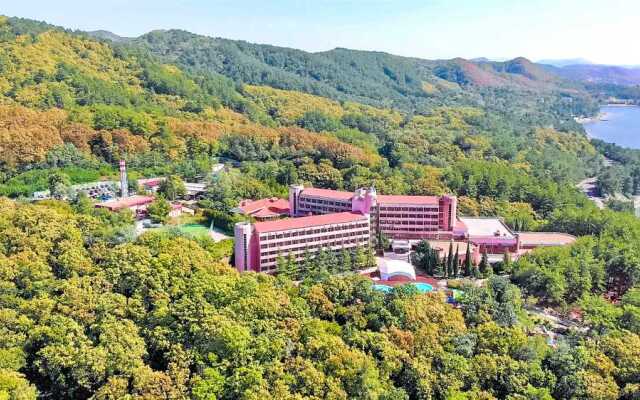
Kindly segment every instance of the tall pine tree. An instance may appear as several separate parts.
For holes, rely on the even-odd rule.
[[[277,258],[276,259],[276,273],[280,276],[290,278],[288,267],[288,263],[284,256],[282,254],[278,254]]]
[[[486,247],[483,249],[481,261],[479,265],[479,270],[482,275],[486,274],[489,267],[488,256],[487,252]]]
[[[467,246],[464,265],[464,276],[469,277],[471,277],[473,273],[473,268],[470,244],[471,243],[467,242]]]
[[[456,247],[453,259],[453,277],[458,277],[459,275],[459,247],[457,244]]]
[[[452,266],[453,262],[453,242],[451,239],[449,249],[447,256],[446,261],[444,268],[446,272],[446,276],[450,276],[452,272],[453,268]]]
[[[365,268],[367,264],[367,249],[360,246],[356,248],[354,255],[354,261],[352,266],[354,271]]]
[[[339,262],[339,266],[338,270],[341,272],[347,272],[352,271],[353,267],[352,266],[352,256],[350,250],[343,248],[340,253]]]
[[[292,251],[288,256],[287,259],[287,273],[289,278],[293,280],[295,280],[298,274],[298,263],[295,255],[294,255]]]

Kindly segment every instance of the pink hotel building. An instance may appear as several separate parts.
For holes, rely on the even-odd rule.
[[[377,195],[375,189],[357,189],[356,193],[304,187],[300,185],[293,185],[289,192],[289,214],[291,218],[253,223],[238,223],[235,228],[235,262],[237,270],[270,272],[275,270],[278,255],[287,256],[292,253],[299,260],[306,252],[313,253],[322,248],[336,250],[370,246],[372,235],[379,231],[385,233],[389,238],[416,240],[422,239],[451,240],[456,236],[456,211],[457,199],[453,196],[413,196]]]
[[[341,191],[312,188],[295,185],[289,189],[288,211],[283,203],[276,211],[278,216],[287,213],[290,218],[270,220],[254,223],[242,222],[235,225],[235,266],[240,271],[274,272],[278,255],[288,257],[291,253],[298,261],[307,252],[311,254],[321,249],[336,250],[370,246],[372,237],[379,231],[391,239],[408,241],[414,243],[422,239],[429,240],[435,248],[446,251],[448,241],[463,241],[455,245],[460,248],[468,241],[474,246],[474,260],[478,263],[481,251],[501,260],[505,251],[517,257],[539,246],[562,246],[575,242],[575,237],[563,233],[543,232],[513,232],[498,218],[474,217],[457,217],[457,200],[455,196],[421,196],[377,195],[375,189],[358,189],[354,193]],[[251,202],[259,209],[264,213],[262,201]],[[245,215],[264,216],[241,209]],[[274,210],[270,209],[269,219],[273,217]]]

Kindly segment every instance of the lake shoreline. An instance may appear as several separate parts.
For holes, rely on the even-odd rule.
[[[583,125],[586,124],[594,123],[598,122],[607,121],[610,114],[604,111],[600,111],[595,115],[587,117],[574,117],[574,120],[578,123]],[[627,108],[631,108],[640,107],[640,105],[632,104],[611,103],[601,106],[601,109],[605,107]]]
[[[574,120],[578,123],[583,125],[588,124],[606,121],[606,120],[608,113],[604,112],[598,112],[595,116],[587,117],[575,117]]]
[[[634,149],[640,149],[640,106],[636,105],[613,103],[601,107],[597,115],[590,117],[579,117],[575,118],[576,122],[580,123],[583,127],[589,140],[593,139],[597,139],[623,147]]]

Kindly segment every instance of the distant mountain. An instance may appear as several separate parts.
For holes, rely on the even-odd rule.
[[[470,93],[486,88],[505,88],[548,91],[573,85],[524,58],[519,58],[504,62],[478,61],[474,62],[460,58],[449,60],[431,60],[403,57],[381,52],[352,50],[341,48],[315,53],[294,49],[198,35],[182,30],[162,30],[151,32],[129,41],[128,44],[145,49],[163,61],[199,73],[204,71],[224,75],[236,81],[260,85],[266,85],[281,89],[296,90],[339,100],[351,100],[381,106],[390,106],[408,109],[440,96],[445,97],[463,88]]]
[[[129,38],[123,37],[106,30],[95,30],[97,31],[92,31],[86,32],[86,34],[92,37],[103,40],[108,40],[114,42],[123,42],[131,39]]]
[[[545,70],[544,68],[523,57],[519,57],[514,59],[503,62],[499,62],[491,63],[491,65],[496,72],[512,75],[518,79],[524,84],[528,82],[522,82],[523,78],[525,78],[531,82],[549,82],[547,83],[559,82],[558,77]]]
[[[573,58],[571,59],[545,59],[537,61],[536,63],[539,64],[549,65],[557,67],[563,67],[571,65],[589,65],[593,63],[586,59],[582,58]]]
[[[509,60],[507,59],[509,58],[493,58],[481,57],[478,57],[470,59],[470,61],[479,63],[502,62]]]
[[[632,68],[619,66],[597,65],[593,64],[591,65],[571,65],[554,69],[554,73],[566,79],[588,83],[607,84],[611,84],[629,86],[640,85],[640,68],[636,67]]]
[[[182,30],[163,30],[153,31],[136,38],[126,38],[105,30],[91,32],[65,31],[110,42],[123,50],[134,50],[133,54],[140,56],[146,53],[164,63],[170,63],[197,75],[208,74],[227,77],[236,82],[269,86],[280,89],[300,91],[341,101],[354,101],[380,107],[390,107],[411,111],[430,109],[437,104],[450,103],[484,105],[492,91],[508,89],[526,101],[531,98],[531,91],[550,93],[559,91],[570,96],[589,97],[579,79],[566,79],[560,76],[558,68],[534,63],[522,57],[504,61],[491,61],[487,58],[468,60],[461,58],[446,60],[431,60],[398,56],[382,52],[337,48],[329,51],[313,53],[295,49],[199,35]],[[15,33],[32,32],[61,28],[34,21],[11,18]]]

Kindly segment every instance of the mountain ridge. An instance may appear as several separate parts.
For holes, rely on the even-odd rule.
[[[440,66],[440,75],[451,78],[446,80],[455,84],[477,84],[478,86],[507,87],[513,84],[531,89],[541,89],[540,85],[533,84],[539,77],[548,82],[553,81],[547,74],[552,74],[569,82],[588,84],[611,84],[623,86],[631,86],[640,85],[640,67],[595,64],[583,58],[563,59],[543,59],[533,62],[523,57],[518,57],[504,61],[493,61],[485,57],[466,59],[459,57],[451,59],[432,59],[401,56],[386,52],[351,49],[339,46],[330,50],[315,52],[309,52],[293,48],[268,44],[259,44],[244,40],[237,40],[196,34],[183,29],[159,29],[148,32],[137,37],[124,37],[107,30],[83,31],[74,31],[44,22],[15,17],[9,17],[15,21],[27,22],[38,31],[54,29],[83,34],[96,39],[109,41],[115,44],[129,44],[138,45],[143,44],[150,37],[180,35],[183,40],[188,37],[199,42],[216,42],[220,46],[228,48],[231,44],[235,44],[241,49],[257,46],[277,51],[292,52],[322,57],[341,52],[350,52],[360,54],[373,54],[420,63],[427,67]],[[517,64],[520,59],[526,60],[541,71],[547,71],[532,74],[525,68],[522,75],[529,79],[528,81],[516,76],[515,82],[511,82],[503,76],[491,76],[490,71],[479,71],[464,62],[468,62],[482,66],[491,65],[498,73],[504,64]],[[331,92],[331,98],[340,98],[341,89],[317,88],[317,83],[303,82],[299,84],[312,86],[308,92],[313,94],[326,95]],[[248,75],[235,71],[227,71],[234,78],[258,84],[267,82],[260,82],[255,79],[246,79]],[[457,64],[457,71],[443,72],[444,66]],[[167,61],[178,62],[165,54],[156,54]],[[272,70],[262,72],[268,75],[280,73]],[[222,68],[217,68],[216,73],[224,72]],[[361,102],[367,99],[355,97]],[[514,70],[506,71],[511,73],[513,78]],[[210,51],[205,48],[200,48],[205,52]],[[255,64],[257,60],[248,60]],[[188,67],[189,63],[180,63]],[[291,89],[287,87],[278,87],[282,89]],[[435,84],[427,80],[427,84]]]

